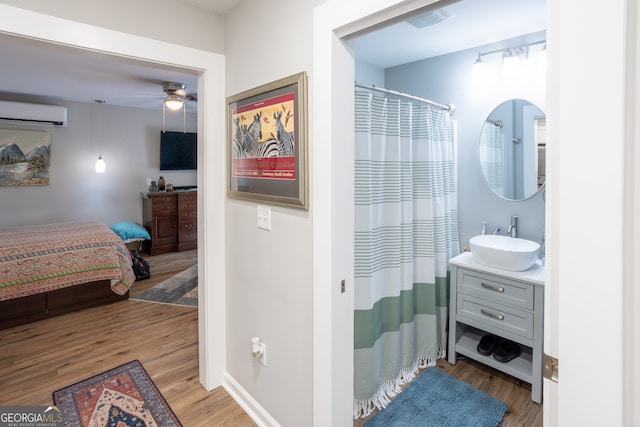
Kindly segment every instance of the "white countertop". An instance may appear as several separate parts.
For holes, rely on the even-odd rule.
[[[524,271],[512,271],[490,267],[479,263],[474,260],[471,252],[463,252],[463,253],[451,259],[449,264],[481,272],[489,273],[507,278],[518,280],[524,280],[532,283],[535,285],[544,286],[544,278],[545,280],[544,267],[539,259],[535,265]]]

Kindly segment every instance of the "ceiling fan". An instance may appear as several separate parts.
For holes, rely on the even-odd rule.
[[[183,107],[186,100],[193,101],[197,101],[197,96],[193,94],[187,94],[185,84],[176,82],[162,82],[161,84],[163,90],[167,96],[165,98],[163,102],[163,106],[171,110],[176,111]]]

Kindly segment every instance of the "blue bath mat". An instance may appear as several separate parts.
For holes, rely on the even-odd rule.
[[[376,414],[365,423],[365,427],[379,427],[401,426],[412,427],[417,426],[434,427],[459,426],[472,427],[495,427],[499,425],[507,409],[507,405],[502,401],[474,388],[465,382],[459,381],[437,368],[433,367],[428,369],[400,393],[387,407]]]

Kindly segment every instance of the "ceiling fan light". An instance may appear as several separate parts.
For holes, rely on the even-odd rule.
[[[169,109],[174,111],[178,110],[182,108],[184,104],[184,102],[181,98],[176,95],[169,95],[164,101],[165,106]]]

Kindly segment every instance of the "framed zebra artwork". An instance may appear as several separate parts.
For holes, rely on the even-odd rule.
[[[228,197],[238,199],[283,205],[300,208],[308,209],[308,165],[307,142],[307,73],[302,72],[227,98]]]

